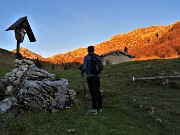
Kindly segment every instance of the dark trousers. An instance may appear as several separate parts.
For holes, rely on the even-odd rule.
[[[100,90],[100,77],[98,76],[94,76],[90,77],[87,77],[88,86],[89,88],[92,99],[92,109],[98,109],[96,110],[101,109],[102,109],[102,98]]]

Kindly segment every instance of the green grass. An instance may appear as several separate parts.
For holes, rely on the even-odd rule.
[[[13,53],[10,52],[6,50],[0,49],[0,77],[4,75],[6,73],[10,71],[11,68],[12,70],[13,66],[13,61],[14,57]]]
[[[36,112],[38,111],[26,112],[21,113],[19,117],[5,122],[2,128],[5,135],[11,134],[16,135],[67,135],[71,134],[78,135],[179,135],[180,133],[180,79],[168,79],[172,84],[171,88],[160,84],[167,79],[161,79],[141,81],[135,81],[133,84],[132,77],[151,76],[167,75],[180,75],[180,59],[172,59],[170,60],[153,60],[147,61],[129,62],[116,65],[111,65],[105,66],[102,74],[101,75],[101,89],[103,92],[103,112],[95,116],[85,115],[84,105],[83,96],[82,98],[83,92],[82,77],[79,71],[75,69],[64,70],[60,69],[52,70],[49,67],[48,71],[55,74],[59,77],[65,78],[69,80],[70,88],[79,93],[76,98],[77,100],[72,108],[63,110],[56,113]],[[149,107],[154,107],[155,112],[151,116],[147,111]],[[88,106],[90,109],[91,105],[90,96],[88,96]],[[161,119],[161,124],[156,123],[155,119]],[[69,129],[75,129],[75,132],[67,132]],[[86,80],[84,77],[87,92],[88,90]],[[0,71],[1,75],[5,74],[5,71]],[[144,107],[140,107],[141,104]]]

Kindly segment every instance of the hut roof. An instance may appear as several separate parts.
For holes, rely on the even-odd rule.
[[[135,56],[125,52],[118,50],[114,50],[116,51],[112,51],[101,55],[101,57],[103,57],[114,54],[122,54],[131,58],[135,58]]]

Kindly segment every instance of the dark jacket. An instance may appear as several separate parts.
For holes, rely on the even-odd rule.
[[[99,57],[97,57],[95,53],[94,52],[90,52],[89,54],[84,57],[84,60],[82,68],[82,72],[86,72],[87,76],[88,77],[97,76],[99,75],[94,75],[90,72],[91,64],[91,55],[92,55],[98,58],[99,59]]]

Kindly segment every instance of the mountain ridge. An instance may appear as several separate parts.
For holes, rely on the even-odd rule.
[[[131,31],[127,33],[123,33],[112,36],[109,41],[105,41],[95,45],[95,52],[100,55],[111,51],[118,50],[124,50],[124,47],[127,47],[129,53],[136,56],[135,60],[141,60],[155,58],[165,58],[178,57],[180,54],[180,44],[179,46],[180,40],[179,36],[180,34],[180,21],[176,22],[166,26],[164,25],[151,26],[143,28],[139,28]],[[47,58],[43,58],[42,56],[22,47],[20,51],[21,52],[23,56],[29,58],[34,59],[38,58],[43,61],[48,61],[57,64],[69,62],[78,62],[82,63],[83,62],[83,58],[87,53],[87,48],[78,48],[74,50],[68,52],[64,54],[57,54],[53,56]]]

